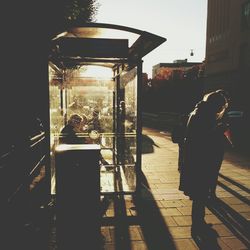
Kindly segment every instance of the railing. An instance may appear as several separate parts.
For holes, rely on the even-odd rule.
[[[8,146],[6,145],[1,145],[2,148],[0,158],[0,200],[1,204],[9,204],[14,202],[19,199],[22,200],[21,197],[25,197],[28,192],[32,191],[38,183],[41,182],[45,175],[45,154],[46,150],[45,143],[45,132],[39,132],[34,136],[25,138],[23,141],[19,141]],[[34,179],[37,181],[34,183]],[[38,175],[39,177],[39,182],[38,180]]]
[[[152,127],[159,129],[163,129],[171,132],[173,127],[178,123],[180,118],[180,114],[171,112],[166,112],[152,113],[148,113],[144,112],[143,114],[142,112],[142,118],[143,126],[147,126]]]
[[[0,249],[6,249],[6,245],[10,249],[47,249],[48,243],[48,226],[52,217],[52,210],[49,208],[48,201],[49,196],[48,191],[48,178],[49,174],[47,172],[45,178],[45,165],[47,165],[47,139],[44,132],[39,129],[35,131],[36,127],[32,126],[29,129],[29,122],[23,131],[16,132],[0,137],[0,207],[1,211],[0,216],[0,235],[1,233]],[[27,136],[27,130],[31,134]],[[37,248],[37,242],[39,242],[39,247]]]

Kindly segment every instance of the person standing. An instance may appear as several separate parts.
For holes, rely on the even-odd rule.
[[[185,135],[186,127],[189,116],[185,114],[182,114],[179,119],[179,121],[177,125],[175,126],[174,127],[172,131],[171,138],[173,143],[178,143],[178,171],[180,172],[183,166],[184,162],[183,155],[183,151]]]
[[[226,99],[226,103],[223,110],[218,114],[217,115],[216,121],[215,136],[214,151],[216,152],[215,157],[215,164],[212,169],[213,169],[212,177],[211,179],[208,198],[212,201],[216,200],[217,198],[216,194],[216,190],[220,169],[223,161],[225,149],[225,146],[228,142],[228,140],[226,136],[225,137],[225,132],[229,130],[230,125],[228,119],[227,113],[224,111],[228,108],[230,99],[229,94],[225,91],[221,89],[220,89],[215,92],[220,94]],[[206,100],[209,96],[209,95],[204,98]],[[231,143],[230,140],[229,143]]]
[[[223,115],[228,105],[227,100],[223,94],[215,91],[205,95],[202,101],[199,102],[189,116],[187,124],[183,150],[184,164],[180,172],[180,184],[179,189],[192,200],[192,222],[191,233],[193,237],[199,234],[205,236],[209,228],[205,221],[205,206],[214,177],[215,169],[221,162],[221,152],[218,152],[218,142],[223,131],[218,125],[218,121]]]

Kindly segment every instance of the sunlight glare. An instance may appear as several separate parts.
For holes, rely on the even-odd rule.
[[[104,78],[112,78],[113,74],[113,72],[111,68],[106,67],[102,66],[88,65],[89,66],[83,65],[79,70],[79,76],[82,77],[87,77]]]

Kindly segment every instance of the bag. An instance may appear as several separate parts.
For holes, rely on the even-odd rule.
[[[187,124],[189,116],[187,115],[182,115],[178,124],[174,126],[171,134],[171,138],[173,143],[183,143],[185,137],[186,129]]]
[[[181,124],[179,124],[175,126],[174,127],[171,134],[171,139],[173,143],[181,143],[184,139],[184,133],[185,127]]]

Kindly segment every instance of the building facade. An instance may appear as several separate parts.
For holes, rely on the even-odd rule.
[[[203,70],[203,66],[202,62],[187,62],[187,58],[183,60],[176,60],[172,62],[174,63],[160,63],[153,66],[152,71],[152,79],[158,79],[165,80],[178,79],[182,80],[186,78],[198,78],[198,76]]]
[[[244,110],[250,108],[249,98],[250,92],[250,76],[249,72],[250,68],[250,0],[208,0],[207,32],[205,68],[204,89],[205,92],[219,88],[223,88],[227,90],[232,97],[232,104],[235,108]]]

